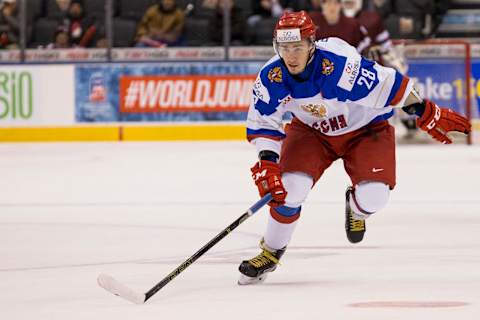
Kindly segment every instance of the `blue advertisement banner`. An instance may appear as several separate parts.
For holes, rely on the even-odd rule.
[[[224,62],[220,63],[196,62],[194,63],[159,63],[88,65],[76,65],[75,76],[76,95],[75,100],[77,122],[106,122],[159,121],[169,122],[244,121],[246,117],[246,112],[242,110],[210,111],[178,111],[172,112],[170,108],[159,112],[120,112],[120,100],[126,94],[121,92],[120,84],[122,77],[153,77],[170,76],[178,78],[178,76],[206,76],[204,77],[250,75],[254,78],[264,62]],[[410,59],[408,75],[415,80],[422,96],[431,99],[440,105],[465,113],[465,64],[459,59]],[[480,59],[475,59],[472,64],[472,79],[471,83],[472,103],[472,117],[479,118],[480,82]]]
[[[466,97],[466,78],[465,63],[458,59],[409,59],[409,67],[408,76],[416,81],[417,87],[423,97],[434,100],[438,105],[451,108],[465,115]],[[479,114],[478,108],[480,96],[480,60],[476,59],[472,61],[471,76],[471,89],[472,117],[478,118]]]
[[[122,77],[176,76],[192,76],[200,75],[205,77],[232,75],[250,75],[254,77],[263,64],[259,62],[213,63],[197,62],[199,63],[155,63],[133,64],[83,65],[76,66],[75,75],[76,96],[75,101],[77,122],[158,121],[167,121],[171,122],[184,121],[244,121],[246,117],[246,111],[231,111],[203,112],[199,111],[171,112],[167,111],[161,112],[122,113],[119,107],[121,98],[124,93],[120,92],[120,81]]]

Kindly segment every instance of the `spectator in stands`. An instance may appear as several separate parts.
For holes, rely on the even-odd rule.
[[[106,37],[102,37],[98,39],[97,39],[95,43],[95,48],[107,49],[108,47],[108,41]]]
[[[390,4],[390,0],[370,0],[368,4],[366,6],[370,9],[375,11],[379,13],[384,20],[388,15],[390,12],[390,8],[389,10]]]
[[[99,25],[99,27],[95,37],[93,40],[94,46],[96,48],[100,48],[104,49],[108,48],[108,41],[106,33],[107,31],[104,25]]]
[[[315,11],[310,12],[310,15],[317,27],[316,38],[319,39],[329,37],[336,37],[340,38],[357,48],[358,53],[364,52],[370,46],[370,40],[366,28],[362,26],[353,18],[346,17],[342,11],[340,0],[311,0],[312,6]],[[321,11],[317,11],[320,7]]]
[[[284,7],[286,12],[287,11],[294,11],[294,12],[303,10],[308,12],[321,11],[320,3],[314,2],[310,0],[289,0],[287,4]]]
[[[342,9],[344,14],[348,17],[352,17],[356,19],[362,25],[366,27],[369,32],[369,35],[378,35],[383,34],[383,30],[388,34],[383,25],[383,19],[377,11],[373,10],[369,10],[365,8],[363,0],[341,0]],[[374,43],[376,38],[371,38]],[[382,39],[386,37],[383,35]],[[389,37],[388,35],[385,36]]]
[[[67,15],[60,24],[59,28],[62,28],[68,31],[70,41],[73,47],[88,47],[93,45],[93,40],[97,31],[96,19],[94,15],[87,16],[84,11],[83,2],[80,0],[71,0]]]
[[[385,24],[390,33],[393,38],[406,38],[419,39],[430,35],[432,31],[432,17],[435,11],[435,0],[382,0],[376,0],[377,7],[386,17]]]
[[[195,19],[205,19],[209,20],[215,15],[216,9],[218,2],[218,0],[197,0],[197,6],[193,15]]]
[[[408,70],[408,65],[402,52],[395,48],[390,38],[388,30],[385,29],[381,15],[376,10],[369,10],[365,9],[363,0],[341,0],[343,11],[346,16],[354,18],[363,26],[367,29],[368,34],[372,41],[371,45],[368,49],[367,56],[371,59],[376,61],[385,66],[393,68],[405,76]],[[396,114],[400,121],[405,126],[406,130],[405,139],[411,139],[415,137],[417,130],[415,117],[403,112]]]
[[[248,17],[247,22],[248,26],[254,28],[257,24],[259,20],[267,18],[276,18],[280,17],[284,10],[283,6],[279,0],[252,0],[251,3],[252,10],[252,14]]]
[[[434,3],[434,7],[432,21],[432,28],[431,33],[432,35],[436,33],[438,28],[442,22],[445,15],[452,5],[452,1],[450,0],[435,0]]]
[[[61,19],[65,18],[68,14],[69,9],[71,2],[71,0],[56,0],[54,1],[50,0],[49,2],[48,0],[47,17],[50,18]]]
[[[368,49],[368,53],[367,54],[369,58],[378,62],[383,65],[394,68],[401,73],[405,75],[408,69],[408,67],[402,53],[395,49],[390,38],[389,32],[385,29],[382,18],[377,11],[364,9],[364,5],[363,0],[341,0],[342,8],[344,13],[347,17],[354,18],[359,22],[359,24],[365,27],[368,35],[371,40],[371,45]]]
[[[258,29],[263,27],[259,24],[263,21],[261,20],[266,21],[266,19],[270,19],[272,22],[272,27],[276,20],[280,17],[284,10],[281,0],[251,0],[252,14],[246,19],[247,25],[247,37],[246,41],[249,43],[256,44],[257,42]]]
[[[154,47],[175,46],[181,44],[181,38],[185,23],[185,16],[183,11],[177,5],[176,0],[159,0],[156,4],[148,8],[140,22],[137,30],[136,41],[138,47]]]
[[[71,46],[70,38],[68,30],[64,30],[66,29],[59,27],[56,31],[54,37],[54,42],[48,45],[47,46],[48,49],[63,49],[70,48]]]
[[[251,0],[252,14],[248,17],[247,21],[247,25],[254,30],[259,21],[258,20],[271,18],[275,19],[279,18],[284,11],[294,11],[307,10],[306,5],[309,0]]]
[[[19,38],[19,27],[18,10],[16,0],[4,0],[0,5],[0,48],[13,49],[18,48]]]
[[[209,32],[210,40],[213,44],[218,45],[223,45],[223,17],[225,5],[230,11],[230,31],[231,36],[230,40],[232,45],[240,45],[244,44],[245,34],[245,28],[246,24],[242,9],[234,4],[234,0],[218,0],[216,8],[215,14],[211,17],[209,25],[210,30]]]

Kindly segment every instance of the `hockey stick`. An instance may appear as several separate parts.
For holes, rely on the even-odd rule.
[[[242,215],[233,222],[212,239],[199,250],[175,269],[157,284],[145,293],[138,293],[119,282],[109,275],[104,274],[100,274],[97,279],[99,285],[106,290],[131,302],[138,304],[143,304],[167,284],[182,272],[232,231],[271,200],[272,200],[271,194],[267,194],[252,206]]]

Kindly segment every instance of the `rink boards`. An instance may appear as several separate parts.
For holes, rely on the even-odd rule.
[[[15,65],[3,66],[0,72],[0,141],[130,141],[193,140],[245,140],[244,122],[251,97],[251,87],[257,73],[264,61],[238,62],[117,63],[105,64]],[[465,62],[458,58],[421,58],[409,59],[409,76],[415,79],[423,96],[432,99],[442,106],[447,106],[466,115],[465,91]],[[478,101],[480,97],[480,58],[472,60],[471,101],[471,113],[476,133],[480,132]]]
[[[246,138],[245,127],[240,124],[219,124],[199,125],[195,124],[183,125],[166,124],[142,126],[143,125],[126,125],[115,124],[111,125],[83,125],[61,126],[21,127],[0,127],[0,142],[42,142],[93,141],[172,141],[219,140],[240,140]]]

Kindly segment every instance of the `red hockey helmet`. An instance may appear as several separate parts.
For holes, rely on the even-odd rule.
[[[282,14],[277,23],[275,27],[274,34],[274,42],[278,43],[287,42],[301,41],[303,39],[311,39],[312,41],[315,39],[316,27],[313,21],[309,15],[304,11],[297,12],[286,12]]]

